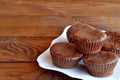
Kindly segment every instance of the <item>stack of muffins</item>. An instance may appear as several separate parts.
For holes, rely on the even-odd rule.
[[[85,24],[78,24],[71,26],[68,30],[66,34],[67,34],[67,38],[69,42],[60,42],[56,43],[51,46],[50,51],[52,59],[53,64],[58,67],[63,68],[72,68],[76,66],[80,60],[83,60],[84,64],[85,64],[86,68],[90,74],[94,76],[101,77],[108,76],[112,74],[117,63],[118,59],[119,56],[120,58],[120,37],[119,33],[113,32],[102,32],[99,30],[89,25]]]

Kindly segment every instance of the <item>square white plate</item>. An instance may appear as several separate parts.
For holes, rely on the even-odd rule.
[[[120,58],[119,60],[116,67],[115,68],[115,69],[112,75],[107,77],[95,77],[90,75],[86,70],[82,61],[80,62],[79,63],[77,67],[71,69],[67,69],[59,68],[53,65],[50,54],[50,47],[48,49],[40,55],[38,56],[37,61],[40,67],[45,69],[52,70],[56,71],[61,72],[71,77],[85,80],[120,80]],[[64,30],[62,34],[57,38],[53,40],[50,46],[53,44],[57,42],[68,42],[66,36],[66,32],[70,26],[67,26]]]

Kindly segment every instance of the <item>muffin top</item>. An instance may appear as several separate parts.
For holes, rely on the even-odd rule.
[[[107,50],[108,48],[108,50],[111,49],[115,49],[120,50],[120,34],[116,32],[107,31],[106,34],[107,34],[107,38],[104,45],[103,44],[103,49]]]
[[[51,54],[52,54],[56,55],[60,57],[71,58],[76,57],[74,58],[81,57],[82,57],[83,54],[78,53],[75,48],[75,45],[71,43],[65,42],[61,42],[53,44],[51,48],[50,47]]]
[[[84,62],[90,64],[103,64],[110,63],[117,60],[118,58],[114,53],[105,51],[101,51],[96,54],[90,55],[86,55],[83,59]]]
[[[74,35],[72,36],[78,38],[76,39],[85,40],[93,40],[91,41],[96,40],[94,41],[101,40],[105,40],[107,36],[106,35],[106,34],[95,28],[89,25],[85,24],[79,24],[71,26],[67,32],[67,35]]]

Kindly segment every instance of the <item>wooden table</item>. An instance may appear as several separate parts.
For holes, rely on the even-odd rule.
[[[114,0],[91,0],[93,1],[87,0],[75,0],[77,1],[71,0],[49,0],[51,1],[46,0],[40,1],[42,0],[0,0],[0,80],[78,80],[69,77],[61,73],[53,71],[43,69],[39,67],[36,61],[37,57],[44,51],[48,48],[52,40],[61,34],[64,28],[68,25],[78,22],[86,23],[94,26],[97,28],[106,30],[110,30],[120,32],[120,1]]]

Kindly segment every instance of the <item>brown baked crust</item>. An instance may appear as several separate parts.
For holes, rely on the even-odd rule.
[[[78,53],[75,48],[75,45],[71,43],[64,42],[61,42],[53,44],[51,48],[50,47],[50,51],[53,63],[55,65],[62,68],[72,68],[76,66],[83,55],[83,54]]]
[[[111,52],[116,53],[116,56],[117,54],[119,58],[120,56],[120,34],[116,32],[107,31],[106,33],[107,35],[107,39],[105,40],[105,44],[103,45],[102,50],[106,51],[110,51]]]
[[[117,57],[114,53],[105,51],[101,51],[95,54],[89,55],[85,55],[84,58],[85,63],[94,64],[102,64],[111,63],[112,60],[114,63],[114,59],[116,62]]]
[[[73,25],[68,29],[67,34],[68,41],[74,43],[76,40],[74,42],[74,37],[76,37],[76,39],[86,41],[91,41],[98,42],[106,39],[106,34],[105,34],[99,30],[89,25],[85,24],[75,24],[77,25]],[[72,37],[73,39],[73,40],[71,39]]]
[[[95,55],[86,55],[83,59],[83,63],[84,61],[86,68],[87,66],[88,71],[91,75],[99,77],[108,76],[112,74],[117,63],[118,59],[118,58],[114,53],[105,51],[101,51],[99,52]]]
[[[79,52],[83,52],[85,54],[94,54],[100,51],[103,44],[107,36],[106,34],[97,29],[92,27],[92,26],[85,24],[76,24],[78,25],[74,25],[69,28],[67,32],[67,38],[70,43],[74,43],[77,47],[77,49]]]

